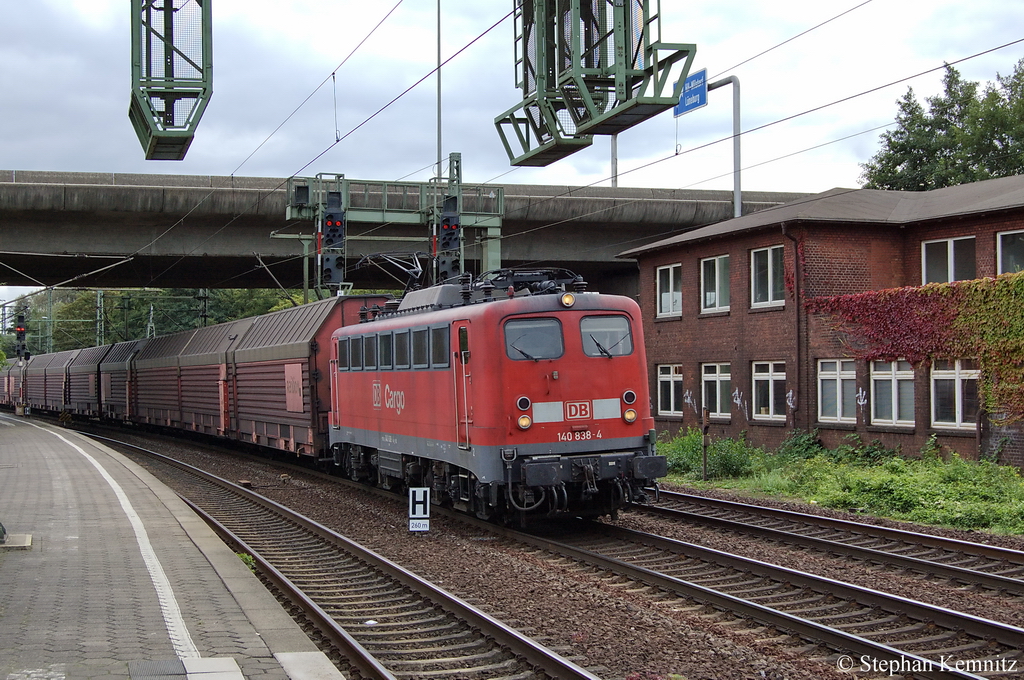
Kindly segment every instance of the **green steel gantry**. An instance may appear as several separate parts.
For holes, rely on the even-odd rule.
[[[494,119],[512,166],[546,166],[592,144],[594,134],[614,135],[676,105],[697,48],[692,44],[661,42],[660,0],[654,0],[655,9],[652,13],[649,0],[515,0],[515,26],[516,84],[523,92],[523,101]]]
[[[350,224],[371,224],[420,225],[432,228],[424,237],[435,236],[443,211],[450,210],[459,216],[462,231],[473,235],[468,241],[479,248],[482,272],[501,268],[501,229],[504,210],[504,188],[491,185],[468,185],[462,183],[461,153],[451,153],[449,157],[449,176],[435,178],[428,182],[396,182],[348,179],[342,174],[322,173],[314,177],[290,177],[287,184],[286,220],[313,221],[316,230],[306,238],[318,244],[316,281],[328,288],[345,286],[346,260],[349,242],[392,240],[409,242],[409,237],[384,237],[376,234],[364,236],[351,234],[347,229]],[[325,218],[329,214],[341,214],[343,226],[330,245],[325,235],[328,228]],[[465,240],[460,238],[458,254],[459,271],[464,271]]]
[[[211,0],[131,0],[132,20],[132,90],[129,108],[129,117],[146,153],[146,158],[152,160],[184,160],[199,122],[212,95],[212,27]]]

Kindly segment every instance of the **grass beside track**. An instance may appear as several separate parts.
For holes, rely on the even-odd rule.
[[[914,456],[882,446],[878,441],[864,442],[854,434],[834,450],[823,447],[815,432],[794,431],[776,451],[750,446],[744,439],[713,439],[708,447],[708,482],[702,482],[702,432],[693,428],[675,438],[659,442],[658,452],[668,457],[670,476],[663,481],[705,489],[719,488],[736,490],[749,495],[770,496],[919,523],[969,530],[983,530],[1004,534],[1024,534],[1024,478],[1018,468],[989,461],[968,461],[953,452],[942,452],[933,439]]]

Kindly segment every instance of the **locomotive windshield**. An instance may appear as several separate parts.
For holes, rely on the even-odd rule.
[[[589,316],[581,319],[580,327],[584,352],[587,356],[595,357],[600,356],[610,357],[631,355],[633,351],[633,345],[629,320],[623,316]]]
[[[528,360],[553,359],[561,357],[564,351],[564,346],[561,325],[557,319],[532,318],[526,319],[511,320],[505,324],[505,342],[507,356],[514,360]]]

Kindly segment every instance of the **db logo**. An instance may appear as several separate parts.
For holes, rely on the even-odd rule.
[[[591,412],[591,402],[587,401],[580,401],[576,402],[565,402],[565,416],[567,420],[578,419],[589,419],[592,417]]]
[[[381,393],[381,383],[378,381],[374,381],[372,384],[372,401],[374,409],[380,409],[382,401]]]

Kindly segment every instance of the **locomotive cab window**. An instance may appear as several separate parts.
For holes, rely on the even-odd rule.
[[[338,353],[337,366],[339,370],[348,370],[349,366],[349,342],[348,338],[339,338],[337,343]]]
[[[580,328],[584,353],[588,356],[595,357],[605,357],[626,356],[633,353],[633,349],[630,324],[628,319],[624,316],[589,316],[581,319]]]
[[[507,356],[514,360],[528,360],[553,359],[561,357],[564,352],[564,346],[561,326],[558,320],[541,318],[511,320],[507,322],[504,329]]]

